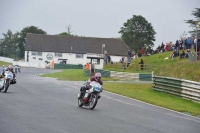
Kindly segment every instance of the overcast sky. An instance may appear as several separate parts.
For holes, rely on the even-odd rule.
[[[175,42],[185,30],[187,32],[192,29],[183,20],[194,19],[191,14],[194,8],[200,8],[200,0],[0,0],[0,38],[4,38],[3,37],[2,33],[6,33],[9,29],[13,32],[21,31],[24,27],[31,26],[31,25],[36,26],[41,29],[52,35],[67,31],[67,26],[71,25],[72,34],[89,37],[94,37],[107,38],[118,37],[122,36],[118,32],[125,22],[129,19],[134,15],[141,15],[147,19],[147,21],[151,23],[154,28],[156,32],[156,40],[154,43],[156,47],[163,42],[165,43],[170,41]]]

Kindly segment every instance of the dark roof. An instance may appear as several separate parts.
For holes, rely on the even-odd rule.
[[[26,38],[25,49],[27,51],[49,52],[68,53],[78,53],[82,54],[89,53],[93,53],[102,54],[102,44],[105,44],[104,50],[107,51],[107,54],[112,55],[116,55],[120,56],[127,55],[128,47],[125,42],[120,39],[112,38],[103,38],[85,37],[65,36],[54,35],[34,34],[27,34]],[[72,46],[72,51],[71,49]]]

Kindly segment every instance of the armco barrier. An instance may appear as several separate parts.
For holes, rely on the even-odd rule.
[[[139,74],[139,81],[152,81],[152,74]]]
[[[168,93],[175,95],[181,96],[181,97],[189,99],[195,101],[200,102],[200,82],[198,82],[187,80],[180,79],[168,77],[157,76],[153,76],[153,89],[157,91],[160,91]]]

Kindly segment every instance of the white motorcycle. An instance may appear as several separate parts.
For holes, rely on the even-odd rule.
[[[100,96],[99,94],[102,92],[102,86],[97,82],[93,81],[89,84],[89,88],[91,89],[87,90],[86,91],[85,95],[84,95],[80,97],[80,94],[78,94],[78,106],[80,107],[85,106],[89,106],[89,107],[91,110],[94,109],[97,104],[98,100]],[[85,98],[88,100],[84,101],[84,99]]]
[[[4,77],[0,79],[0,92],[2,89],[4,93],[6,93],[10,85],[10,84],[13,80],[13,73],[9,71],[5,71],[4,75],[5,73],[5,76]]]

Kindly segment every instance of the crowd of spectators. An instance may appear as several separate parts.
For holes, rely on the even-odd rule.
[[[162,41],[161,45],[159,45],[156,49],[154,53],[161,53],[167,51],[173,51],[171,55],[169,56],[172,58],[180,57],[180,59],[184,58],[188,58],[188,53],[191,53],[191,50],[194,50],[196,53],[196,47],[197,49],[197,55],[200,59],[200,39],[197,40],[196,37],[189,37],[185,39],[176,40],[176,42],[174,43],[171,42],[164,44]],[[179,55],[180,51],[182,51],[181,55],[180,53]],[[196,45],[197,43],[197,47]]]
[[[173,59],[176,59],[174,58],[178,57],[181,59],[185,58],[189,58],[189,55],[191,55],[191,50],[192,50],[196,51],[196,47],[197,49],[197,55],[200,61],[200,39],[197,40],[196,37],[189,37],[185,39],[176,40],[173,44],[170,40],[170,42],[165,44],[162,42],[154,51],[153,46],[154,45],[148,44],[144,44],[144,45],[138,52],[134,52],[130,49],[128,50],[127,55],[128,56],[124,56],[120,59],[120,63],[122,63],[122,68],[125,69],[131,65],[133,59],[135,59],[139,57],[145,56],[149,56],[153,54],[164,53],[162,52],[168,51],[172,51],[171,55],[169,56]],[[112,62],[109,55],[106,55],[105,58],[105,64]],[[141,64],[141,70],[143,70],[143,66],[144,62],[142,59],[141,62],[138,64]],[[197,43],[197,46],[196,45]]]

